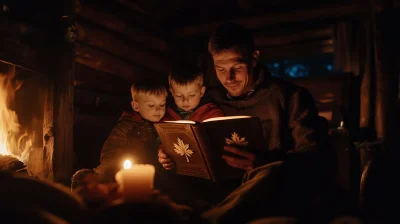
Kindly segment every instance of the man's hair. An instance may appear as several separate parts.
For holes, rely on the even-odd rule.
[[[255,45],[253,36],[251,31],[245,27],[241,25],[233,23],[225,23],[219,26],[218,26],[211,36],[209,40],[208,46],[208,50],[212,55],[220,53],[227,50],[233,50],[241,54],[247,58],[245,59],[251,59],[253,53],[255,49]]]
[[[164,83],[158,80],[148,79],[140,81],[139,81],[132,84],[131,89],[132,100],[137,100],[137,96],[140,94],[147,94],[159,96],[167,95],[168,94]]]
[[[195,65],[189,64],[181,64],[179,65],[175,65],[172,69],[168,76],[169,86],[171,87],[172,84],[183,86],[196,82],[199,86],[203,86],[203,81],[204,77],[203,73],[199,67]]]

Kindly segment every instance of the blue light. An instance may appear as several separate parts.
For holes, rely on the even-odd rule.
[[[279,67],[279,63],[275,63],[272,65],[276,68],[278,68]]]
[[[333,67],[332,65],[327,65],[327,69],[328,71],[332,71]]]

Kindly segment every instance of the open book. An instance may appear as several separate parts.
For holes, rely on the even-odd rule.
[[[236,156],[222,149],[227,145],[232,145],[247,150],[256,150],[261,149],[264,143],[261,124],[259,118],[248,116],[228,116],[224,117],[218,117],[205,120],[201,123],[188,120],[168,121],[156,123],[154,125],[167,154],[175,161],[177,174],[185,175],[209,179],[213,181],[217,181],[221,179],[238,178],[242,177],[245,172],[243,170],[229,166],[222,158],[223,155]]]

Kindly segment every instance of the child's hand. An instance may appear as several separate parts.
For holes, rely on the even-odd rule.
[[[100,205],[106,206],[106,205],[111,203],[116,200],[121,199],[122,197],[118,191],[118,184],[114,183],[109,183],[105,184],[101,183],[92,183],[85,186],[81,186],[74,190],[74,192],[81,196],[86,202],[91,203],[96,203]]]
[[[160,145],[158,152],[158,160],[166,170],[173,170],[171,169],[175,168],[175,164],[169,157],[165,152],[163,149],[164,149],[162,145]]]

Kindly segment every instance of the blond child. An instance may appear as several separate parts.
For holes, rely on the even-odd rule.
[[[112,130],[109,136],[105,142],[101,151],[100,161],[100,165],[92,170],[90,169],[85,169],[77,172],[72,179],[72,188],[76,188],[80,183],[85,184],[93,179],[93,175],[85,175],[91,173],[102,183],[113,182],[117,171],[120,170],[125,159],[130,159],[137,163],[151,164],[157,167],[161,167],[157,160],[157,151],[158,147],[157,134],[154,128],[153,123],[161,120],[165,113],[166,106],[167,90],[163,83],[152,80],[147,81],[138,82],[131,86],[131,91],[132,99],[131,106],[133,110],[129,112],[124,112]]]
[[[211,102],[205,95],[206,88],[203,83],[204,81],[204,76],[200,69],[195,66],[187,65],[180,65],[171,71],[168,77],[170,91],[174,101],[168,107],[165,119],[176,120],[191,120],[201,122],[208,118],[224,116],[222,112],[217,105]]]

